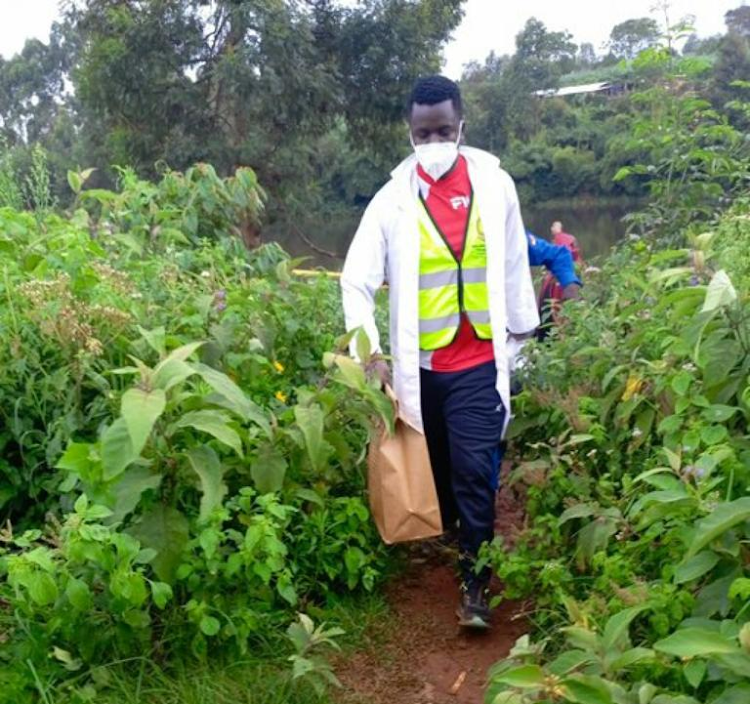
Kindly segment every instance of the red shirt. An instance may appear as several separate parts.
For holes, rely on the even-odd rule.
[[[472,190],[466,159],[460,155],[457,164],[449,174],[435,181],[418,166],[418,176],[420,180],[420,189],[427,209],[435,224],[443,235],[458,259],[462,256],[471,205]],[[455,372],[465,370],[494,360],[494,353],[492,341],[478,339],[467,317],[463,314],[457,338],[449,346],[430,352],[421,352],[421,366],[439,372]]]
[[[560,246],[564,246],[570,250],[573,257],[574,262],[578,263],[582,261],[582,256],[576,238],[568,233],[560,232],[553,236],[553,244]]]

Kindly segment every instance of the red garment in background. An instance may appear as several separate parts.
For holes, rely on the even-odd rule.
[[[559,303],[562,299],[563,295],[563,288],[551,273],[547,273],[544,279],[540,290],[539,301],[539,309],[542,313],[544,306],[549,306],[552,314],[553,322],[557,322],[556,318],[559,310]],[[565,232],[560,232],[553,236],[553,244],[560,246],[565,246],[571,253],[575,263],[583,263],[581,251],[575,237]]]
[[[461,155],[453,171],[435,182],[419,165],[417,170],[425,205],[435,224],[460,261],[463,251],[471,204],[472,190],[466,159]],[[456,339],[446,347],[421,355],[421,366],[440,372],[454,372],[466,370],[494,360],[494,353],[492,341],[478,339],[467,317],[462,314],[460,327]]]

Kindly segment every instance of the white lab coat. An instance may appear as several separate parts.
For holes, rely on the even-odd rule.
[[[392,172],[390,181],[381,188],[367,208],[348,251],[341,279],[343,302],[347,331],[362,326],[370,338],[373,350],[380,351],[380,341],[374,318],[375,294],[385,280],[389,282],[390,320],[390,344],[393,361],[394,390],[399,400],[401,416],[414,428],[423,433],[420,397],[418,294],[420,243],[417,221],[418,186],[415,155],[411,155]],[[497,389],[506,409],[506,428],[510,415],[508,332],[519,334],[528,333],[538,326],[539,320],[528,260],[528,246],[514,183],[493,155],[478,149],[461,147],[460,151],[465,157],[486,239],[490,315],[497,372]]]

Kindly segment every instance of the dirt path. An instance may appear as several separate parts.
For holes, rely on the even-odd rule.
[[[414,556],[406,573],[389,588],[388,595],[394,621],[389,626],[386,641],[357,653],[335,669],[344,686],[341,698],[342,704],[482,704],[487,671],[493,664],[506,655],[518,637],[525,632],[525,625],[518,615],[518,604],[504,603],[493,612],[493,629],[487,633],[472,633],[458,628],[455,612],[458,599],[458,587],[450,557],[432,557],[426,560]],[[498,521],[496,531],[512,538],[512,531],[521,521],[518,500],[503,493],[498,498]],[[499,591],[499,585],[493,585],[493,592]]]

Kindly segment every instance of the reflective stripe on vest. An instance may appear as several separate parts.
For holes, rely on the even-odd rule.
[[[472,196],[462,255],[459,260],[434,222],[421,198],[419,210],[420,253],[419,276],[419,331],[420,349],[429,351],[446,347],[456,338],[460,325],[462,311],[466,314],[478,338],[488,340],[492,338],[489,310],[489,298],[486,280],[486,247],[482,225]]]

